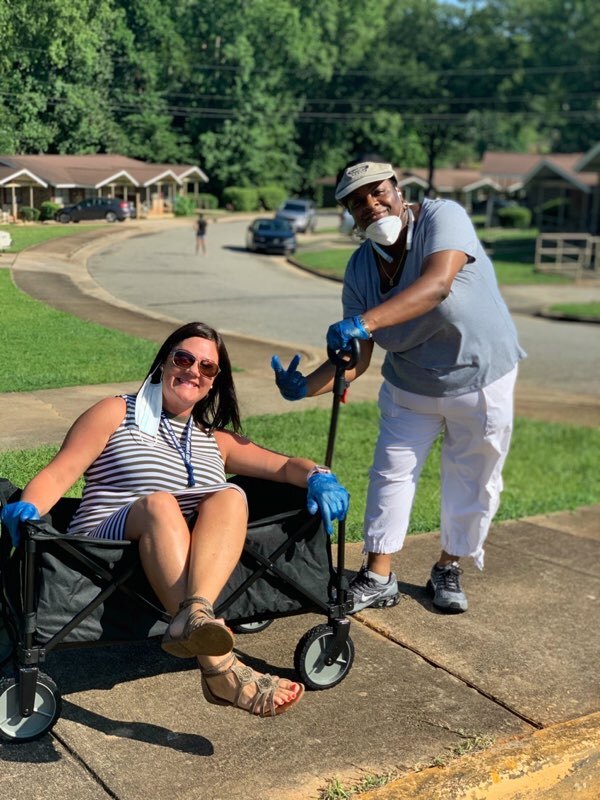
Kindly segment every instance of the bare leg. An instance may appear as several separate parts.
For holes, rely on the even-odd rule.
[[[392,558],[392,554],[369,553],[367,559],[367,567],[370,571],[387,578],[391,572]]]
[[[379,575],[387,577],[391,573],[392,558],[392,554],[368,553],[367,566],[369,570]],[[460,557],[449,554],[442,549],[439,560],[436,562],[439,567],[443,566],[453,562],[458,562]]]
[[[243,499],[237,490],[233,489],[216,493],[209,498],[214,501],[209,507],[206,500],[200,505],[198,519],[194,528],[188,580],[188,596],[202,595],[212,602],[216,600],[224,584],[221,576],[226,574],[225,582],[239,560],[245,538],[247,525],[247,511]],[[233,699],[237,693],[238,685],[236,678],[231,674],[208,677],[211,689],[216,695],[224,699]],[[299,689],[298,685],[287,680],[281,680],[274,697],[275,705],[281,705],[294,699]],[[209,668],[224,661],[224,656],[198,656],[200,667]],[[241,702],[243,706],[251,707],[255,688],[251,685],[244,689]],[[197,536],[196,531],[207,526],[207,517],[216,532],[216,536]]]
[[[167,612],[172,615],[176,613],[180,602],[186,597],[187,569],[191,542],[189,531],[185,520],[174,497],[166,493],[154,493],[138,500],[133,505],[128,515],[125,530],[126,539],[138,542],[141,562],[149,582]]]
[[[176,616],[180,601],[189,596],[203,596],[213,604],[239,559],[246,533],[247,513],[243,498],[236,489],[221,491],[207,497],[199,506],[198,518],[191,535],[175,498],[167,493],[156,493],[136,501],[129,513],[126,525],[126,538],[138,542],[142,564],[149,582],[168,613]],[[233,700],[239,685],[232,673],[224,676],[209,677],[211,689],[217,696]],[[277,706],[293,700],[299,690],[298,685],[282,679],[273,699]],[[213,667],[223,661],[224,656],[202,656],[197,658],[201,667]],[[185,625],[186,613],[182,613],[171,627],[171,635],[177,635]],[[254,687],[249,686],[244,691],[242,705],[251,707]]]
[[[440,557],[436,564],[436,565],[440,567],[444,566],[453,562],[458,562],[460,557],[448,554],[446,551],[442,550]]]
[[[198,518],[191,535],[176,499],[168,493],[157,492],[140,499],[131,507],[126,524],[126,538],[138,542],[142,565],[152,587],[166,610],[173,615],[177,612],[180,602],[187,597],[202,596],[213,604],[239,559],[246,533],[247,513],[243,497],[236,489],[218,491],[206,497],[198,506]],[[177,622],[183,627],[187,615]]]

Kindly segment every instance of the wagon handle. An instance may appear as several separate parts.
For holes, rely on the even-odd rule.
[[[335,367],[335,374],[334,383],[332,391],[334,396],[326,454],[325,459],[325,465],[331,469],[333,459],[333,455],[339,410],[339,405],[346,388],[345,372],[355,367],[359,361],[360,355],[360,341],[354,337],[350,342],[350,351],[337,351],[328,347],[327,349],[329,360]]]

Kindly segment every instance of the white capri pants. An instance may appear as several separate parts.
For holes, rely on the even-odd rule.
[[[511,372],[484,388],[458,396],[430,397],[403,391],[385,380],[379,392],[380,430],[370,474],[364,523],[365,553],[395,553],[403,547],[419,477],[426,459],[437,436],[444,430],[441,456],[441,547],[445,552],[458,557],[472,557],[477,567],[482,569],[484,560],[483,546],[492,520],[497,511],[503,486],[501,473],[509,448],[513,422],[513,395],[517,372],[517,366]]]

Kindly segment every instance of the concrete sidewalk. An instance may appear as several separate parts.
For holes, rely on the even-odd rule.
[[[600,506],[570,512],[494,525],[488,541],[484,573],[465,563],[465,584],[471,607],[467,614],[449,617],[435,612],[423,587],[439,546],[436,533],[411,537],[396,564],[403,600],[395,609],[363,611],[352,620],[351,634],[356,650],[354,665],[342,683],[328,691],[307,693],[298,708],[275,720],[260,720],[238,711],[210,706],[201,698],[198,675],[189,662],[167,657],[156,642],[52,653],[42,669],[54,679],[63,697],[62,715],[52,734],[37,742],[18,746],[0,745],[0,791],[4,800],[69,797],[73,800],[171,798],[178,800],[317,800],[328,786],[334,798],[354,786],[373,787],[383,775],[391,781],[366,795],[374,799],[460,800],[596,798],[600,793],[600,700],[598,624],[600,533]],[[13,267],[16,284],[52,304],[102,323],[161,342],[174,325],[168,319],[150,318],[105,297],[90,284],[85,268],[85,255],[104,244],[100,237],[91,237],[81,249],[65,244],[20,255]],[[98,398],[124,390],[122,384],[0,396],[0,450],[59,441],[77,413]],[[302,635],[324,618],[306,615],[278,621],[259,634],[238,636],[237,649],[251,665],[286,677],[293,674],[293,652]],[[289,410],[290,405],[276,399],[266,367],[274,344],[226,335],[234,362],[245,366],[238,383],[244,415]],[[596,426],[600,419],[598,398],[530,389],[517,398],[517,413]],[[365,375],[353,389],[353,399],[374,399],[379,381],[375,374],[370,384]],[[347,567],[357,569],[361,562],[360,545],[347,546]],[[110,236],[135,234],[133,227]],[[305,352],[305,359],[318,359],[318,354]],[[44,282],[33,279],[44,269]]]

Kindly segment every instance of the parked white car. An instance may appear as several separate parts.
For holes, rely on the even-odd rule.
[[[340,217],[340,225],[339,229],[341,234],[350,236],[353,232],[355,227],[355,223],[353,217],[347,209],[344,209]]]
[[[306,199],[294,198],[286,200],[280,208],[276,211],[275,218],[287,221],[295,232],[302,233],[310,232],[314,234],[317,224],[317,211],[313,202]]]

